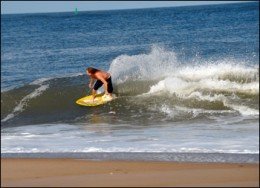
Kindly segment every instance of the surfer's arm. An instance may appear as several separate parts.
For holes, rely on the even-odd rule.
[[[89,88],[93,88],[94,79],[92,78],[90,78],[89,87]]]

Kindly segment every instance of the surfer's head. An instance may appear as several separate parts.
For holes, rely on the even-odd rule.
[[[88,75],[94,74],[99,70],[92,67],[88,67],[86,70],[86,71]]]

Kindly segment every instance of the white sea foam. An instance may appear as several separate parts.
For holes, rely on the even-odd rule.
[[[163,105],[157,105],[149,109],[161,112],[165,114],[171,119],[173,119],[179,116],[181,116],[188,113],[189,114],[194,118],[201,114],[211,114],[209,115],[216,114],[220,114],[235,113],[235,111],[233,110],[209,110],[201,108],[192,108],[180,106],[177,105],[173,106],[165,104],[161,104]],[[249,115],[248,113],[247,115]]]
[[[259,109],[257,110],[258,109],[253,109],[247,106],[241,105],[231,104],[227,102],[225,102],[225,105],[237,111],[241,114],[247,116],[259,116]]]
[[[258,81],[258,76],[259,72],[258,67],[249,67],[243,62],[237,62],[233,60],[224,59],[220,61],[210,62],[205,62],[201,64],[189,65],[190,66],[181,67],[176,75],[177,76],[183,79],[188,80],[197,81],[205,79],[227,79],[231,77],[231,78],[238,79],[243,79],[247,81],[254,80]]]
[[[175,53],[171,51],[166,51],[162,48],[157,46],[153,46],[151,52],[147,54],[133,55],[132,56],[126,55],[122,55],[113,60],[110,66],[109,71],[113,76],[113,82],[118,83],[122,83],[126,81],[137,80],[148,80],[160,78],[171,74],[174,70],[174,66],[177,62],[177,58]]]
[[[167,77],[175,77],[186,81],[193,82],[197,82],[203,80],[225,80],[229,81],[236,80],[243,83],[259,82],[259,66],[250,66],[245,62],[238,61],[233,59],[224,59],[216,61],[196,60],[195,59],[189,63],[183,63],[177,58],[177,54],[173,51],[168,51],[162,47],[153,44],[150,53],[145,54],[131,55],[121,55],[113,60],[110,66],[109,71],[113,76],[113,78],[116,83],[120,83],[128,81],[143,80],[151,80],[164,79]]]
[[[240,101],[239,94],[252,95],[259,95],[259,68],[257,65],[253,66],[249,66],[246,62],[242,62],[232,59],[224,59],[217,61],[203,61],[187,63],[181,63],[174,52],[168,51],[161,47],[155,45],[152,48],[150,53],[129,56],[127,55],[122,55],[113,60],[109,70],[113,76],[113,81],[116,83],[121,83],[142,80],[160,80],[155,84],[150,86],[150,90],[146,93],[140,95],[164,95],[165,92],[176,95],[178,97],[184,99],[194,99],[202,101],[216,102],[217,101],[222,102],[224,106],[229,107],[232,111],[236,111],[243,115],[258,115],[260,111],[247,106],[239,105],[231,101]],[[174,115],[169,108],[162,107],[161,110]]]
[[[200,80],[196,81],[196,79],[191,81],[187,81],[179,77],[167,77],[151,87],[149,93],[155,93],[161,91],[167,91],[171,93],[182,94],[188,94],[197,90],[201,90],[205,89],[213,91],[223,91],[232,93],[236,92],[248,94],[258,94],[259,92],[259,82],[255,81],[250,83],[240,83],[227,80],[220,80],[211,78],[207,79],[204,78]]]
[[[222,102],[225,106],[230,108],[238,112],[243,115],[259,115],[259,110],[253,109],[249,107],[241,105],[238,105],[234,103],[232,105],[232,100],[238,100],[239,98],[235,93],[240,92],[238,93],[253,94],[259,94],[259,83],[256,82],[252,83],[247,83],[241,84],[237,83],[233,83],[229,81],[219,81],[215,80],[215,81],[210,80],[197,82],[187,82],[182,80],[178,78],[166,78],[155,85],[151,87],[150,91],[146,94],[156,94],[159,92],[165,92],[173,93],[180,98],[185,99],[197,99],[195,100],[214,102],[218,101]],[[227,95],[214,93],[214,91],[223,91],[232,93],[232,95]],[[204,94],[200,91],[204,89],[210,90],[212,94]]]
[[[1,153],[26,153],[49,152],[53,152],[57,153],[62,152],[177,152],[200,153],[259,153],[257,142],[253,142],[258,138],[257,132],[258,126],[242,125],[223,127],[218,126],[218,131],[215,131],[216,126],[205,124],[198,124],[182,126],[165,125],[163,127],[154,127],[146,128],[145,132],[141,129],[135,129],[133,135],[133,127],[129,129],[117,129],[117,131],[110,131],[113,125],[102,125],[102,135],[97,129],[93,129],[93,125],[87,126],[79,126],[62,124],[34,125],[30,125],[18,127],[11,127],[6,129],[6,132],[1,132],[1,138],[2,142]],[[244,137],[237,137],[236,130],[241,130]]]

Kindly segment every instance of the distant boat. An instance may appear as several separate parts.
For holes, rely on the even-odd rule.
[[[78,11],[76,7],[74,12],[76,16],[77,13],[78,15]]]

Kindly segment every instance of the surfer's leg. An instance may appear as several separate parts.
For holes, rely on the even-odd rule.
[[[97,80],[93,88],[96,92],[103,84],[102,81],[98,80]]]
[[[108,93],[111,95],[113,91],[113,87],[111,77],[108,79],[107,78],[108,86]]]
[[[111,77],[106,80],[107,82],[107,90],[108,94],[102,96],[103,101],[106,101],[107,102],[112,100],[113,99],[112,95],[113,89],[111,78]]]

